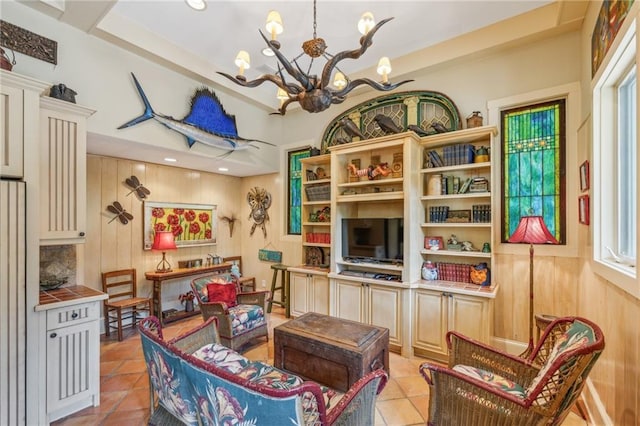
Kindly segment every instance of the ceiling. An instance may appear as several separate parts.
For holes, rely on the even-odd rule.
[[[273,9],[280,11],[285,31],[277,37],[282,44],[281,52],[290,60],[301,53],[301,43],[313,37],[313,0],[276,1],[208,0],[208,7],[203,11],[194,11],[182,0],[151,0],[143,1],[119,0],[84,1],[44,0],[27,4],[60,20],[119,46],[145,56],[190,77],[215,85],[223,86],[239,97],[264,109],[268,113],[277,110],[276,87],[268,83],[252,89],[240,87],[218,75],[216,71],[237,75],[234,59],[239,49],[247,50],[251,57],[251,68],[245,72],[249,80],[265,73],[273,73],[277,67],[275,58],[268,58],[260,54],[265,45],[258,31],[263,29],[268,12]],[[379,80],[375,67],[380,56],[389,56],[392,66],[395,59],[554,2],[550,0],[510,0],[488,1],[470,0],[374,1],[339,1],[317,0],[317,34],[326,40],[328,52],[334,54],[340,51],[359,47],[358,21],[363,12],[371,11],[377,21],[389,17],[395,17],[375,34],[373,44],[361,58],[340,63],[340,69],[351,77],[366,77]],[[102,151],[108,147],[118,152],[117,143],[96,141],[93,147],[90,140],[89,151],[109,155]],[[400,72],[391,72],[390,81],[417,70],[406,66],[404,60]],[[148,158],[145,153],[135,153],[136,147],[129,144],[127,158]],[[300,66],[307,69],[307,57],[300,59]],[[233,173],[239,175],[255,175],[254,171]],[[288,111],[294,111],[298,104],[290,104]]]

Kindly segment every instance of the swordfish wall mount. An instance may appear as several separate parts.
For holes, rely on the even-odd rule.
[[[143,114],[118,127],[118,129],[128,128],[150,119],[154,119],[168,128],[184,136],[190,149],[197,142],[227,151],[222,155],[226,156],[237,150],[243,150],[250,147],[259,148],[254,143],[276,146],[270,143],[256,139],[247,139],[239,136],[237,130],[235,116],[227,114],[217,96],[210,89],[202,88],[196,90],[191,100],[191,109],[187,116],[180,120],[155,112],[135,75],[132,73],[133,80],[145,108]]]

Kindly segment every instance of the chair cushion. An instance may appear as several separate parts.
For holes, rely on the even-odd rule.
[[[537,375],[526,390],[527,394],[531,393],[536,387],[546,376],[549,370],[558,357],[565,353],[579,348],[595,342],[595,336],[592,328],[581,322],[576,320],[572,324],[556,341],[545,364],[540,370]],[[559,373],[557,371],[555,375]]]
[[[263,307],[256,305],[239,304],[228,309],[228,314],[231,322],[232,336],[236,336],[253,329],[266,323],[264,313]]]
[[[224,302],[227,306],[229,308],[236,306],[236,286],[232,283],[208,283],[207,286],[207,292],[208,302]]]
[[[520,398],[524,398],[526,394],[524,388],[520,385],[495,373],[471,366],[463,365],[457,365],[452,368],[454,370],[465,375],[481,381],[488,386],[495,389],[511,394]]]

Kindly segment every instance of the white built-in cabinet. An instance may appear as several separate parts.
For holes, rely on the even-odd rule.
[[[298,317],[308,312],[312,312],[329,315],[329,281],[326,272],[310,270],[302,268],[289,268],[290,276],[290,308],[292,317]]]
[[[48,97],[43,97],[40,102],[40,131],[41,135],[40,146],[40,238],[43,245],[84,243],[86,230],[86,119],[95,112],[90,109],[71,103]]]
[[[414,291],[414,314],[412,346],[414,354],[446,362],[448,358],[448,350],[446,342],[446,335],[448,331],[454,330],[481,342],[488,343],[493,333],[493,298],[488,296],[495,296],[492,291],[483,296],[453,292],[449,289],[437,288],[435,285],[433,289],[418,288]]]
[[[38,112],[40,95],[47,86],[43,83],[5,70],[0,70],[0,130],[0,176],[4,178],[22,178],[24,174],[25,141],[28,141],[27,146],[38,138]],[[32,151],[26,155],[34,155]]]
[[[400,353],[402,349],[403,340],[402,331],[403,333],[402,318],[404,314],[403,295],[408,290],[399,286],[369,282],[340,279],[334,279],[332,283],[334,313],[336,317],[360,322],[389,329],[389,350]]]
[[[100,332],[99,321],[101,300],[92,300],[60,307],[47,309],[47,305],[40,305],[35,308],[42,311],[41,321],[45,334],[46,382],[46,405],[47,421],[53,421],[89,406],[98,406],[100,402],[99,381],[100,359],[99,344]]]

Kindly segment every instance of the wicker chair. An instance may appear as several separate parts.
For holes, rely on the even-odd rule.
[[[448,332],[449,366],[445,367],[424,362],[419,369],[430,387],[429,417],[428,426],[464,425],[468,424],[498,426],[559,425],[564,420],[580,393],[590,371],[604,348],[604,338],[599,327],[586,319],[577,317],[567,317],[554,320],[545,330],[540,340],[529,357],[525,359],[507,354],[455,332]]]
[[[266,318],[264,312],[265,302],[269,292],[264,291],[241,293],[238,279],[230,274],[214,274],[195,279],[191,282],[191,286],[196,296],[204,321],[213,316],[217,317],[219,336],[222,344],[236,351],[249,341],[257,337],[265,336],[268,342],[268,331]],[[223,296],[219,295],[212,300],[213,294],[210,285],[215,285],[219,289],[231,290],[229,292],[225,291]]]

